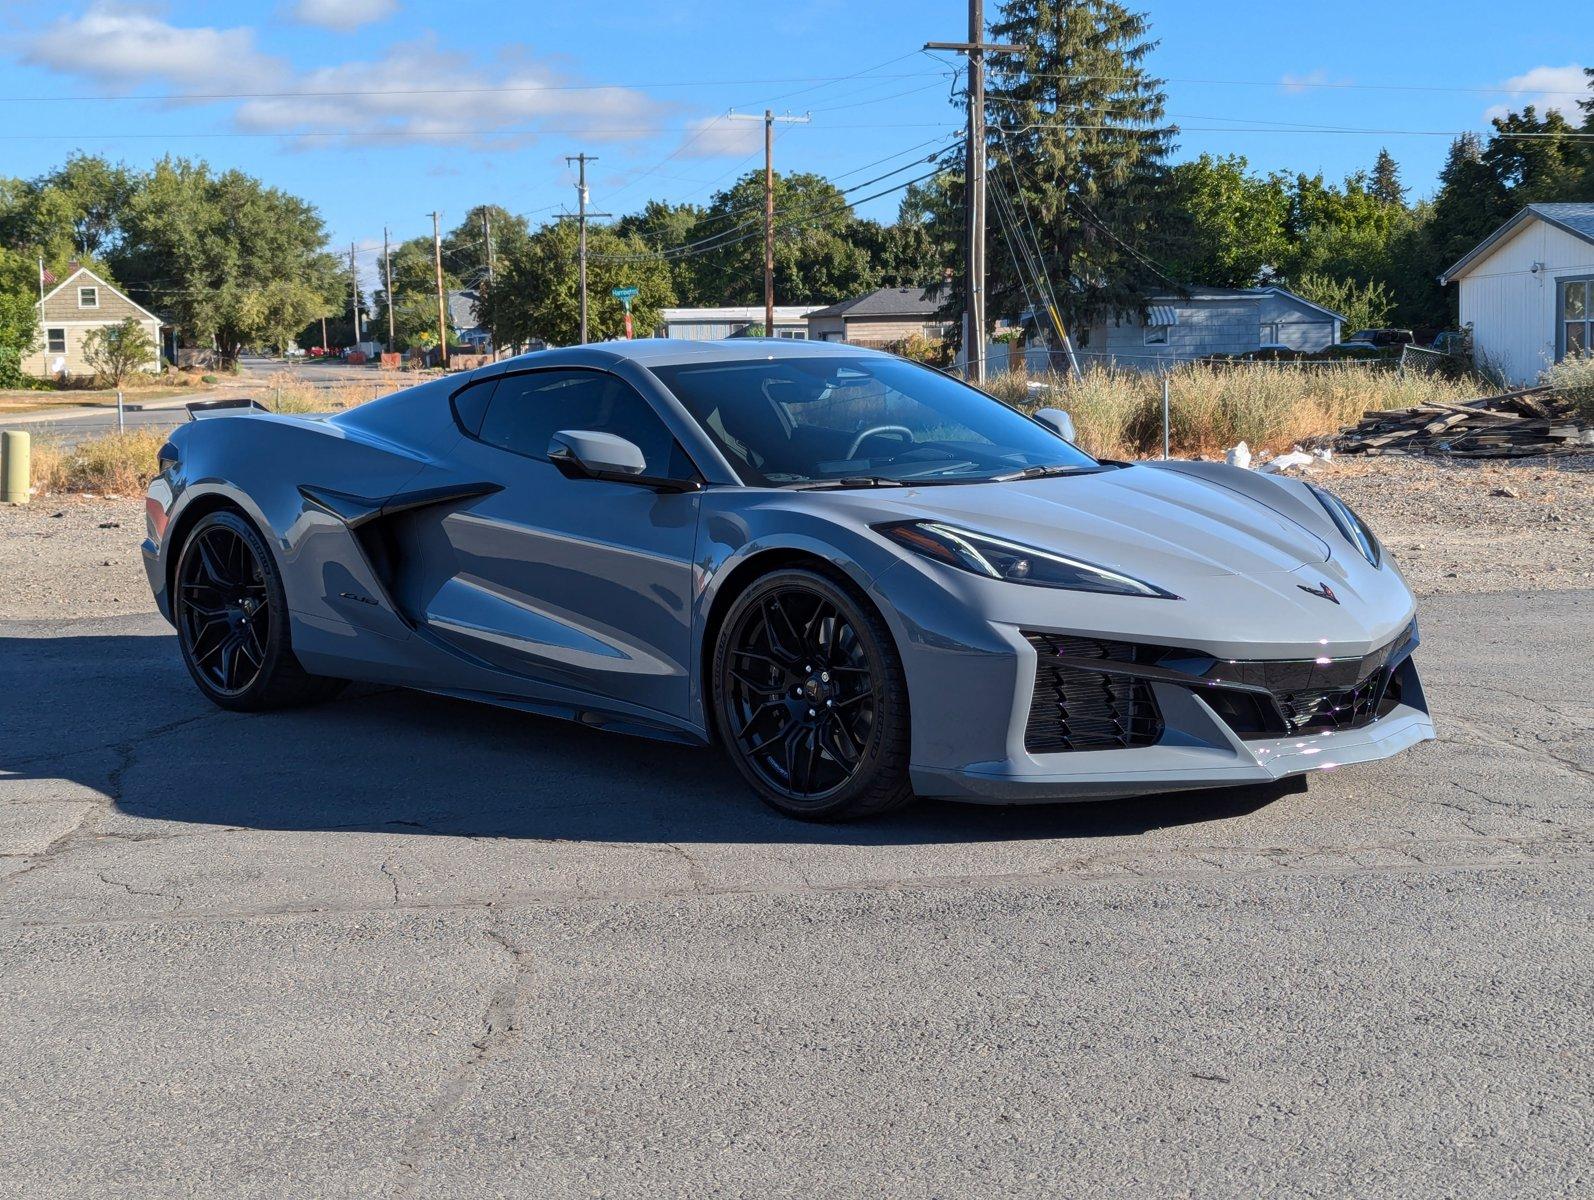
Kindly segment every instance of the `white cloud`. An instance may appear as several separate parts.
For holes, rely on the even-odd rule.
[[[691,121],[679,149],[671,157],[692,158],[741,157],[754,153],[762,146],[763,127],[760,122],[741,119],[733,120],[723,115]]]
[[[623,87],[587,86],[563,76],[546,63],[513,52],[486,64],[465,53],[442,50],[428,40],[406,42],[373,61],[352,61],[301,72],[257,49],[253,28],[181,27],[138,9],[101,2],[81,17],[62,19],[24,44],[23,61],[130,90],[155,85],[167,88],[184,104],[200,104],[213,95],[237,98],[230,117],[237,129],[253,133],[280,133],[313,146],[367,140],[515,144],[537,137],[539,127],[563,130],[596,140],[620,140],[656,130],[665,107],[639,91]],[[338,137],[308,137],[333,130]]]
[[[342,31],[349,31],[387,18],[398,10],[397,0],[297,0],[289,6],[289,16],[298,22]]]
[[[1575,125],[1582,119],[1578,101],[1592,93],[1582,65],[1573,64],[1561,67],[1539,66],[1503,82],[1502,88],[1513,94],[1508,102],[1491,106],[1484,114],[1486,121],[1504,117],[1509,111],[1519,111],[1528,104],[1533,104],[1541,115],[1553,110],[1560,112]]]
[[[24,44],[22,59],[26,62],[124,88],[157,81],[188,92],[230,91],[264,86],[284,72],[286,66],[256,49],[254,31],[248,28],[174,27],[143,11],[110,4],[96,4],[80,17],[61,19]]]
[[[1330,79],[1326,69],[1317,68],[1304,74],[1285,73],[1280,79],[1279,85],[1286,93],[1297,94],[1310,90],[1314,87],[1329,83]]]

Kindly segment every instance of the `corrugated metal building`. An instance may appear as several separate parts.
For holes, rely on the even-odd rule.
[[[1480,367],[1497,370],[1510,384],[1531,384],[1547,366],[1571,354],[1594,351],[1594,203],[1542,203],[1525,207],[1443,274],[1441,283],[1459,283],[1460,321],[1471,328],[1476,362]]]
[[[663,308],[656,336],[688,340],[716,340],[744,335],[751,326],[763,326],[766,311],[762,305],[689,308]],[[774,336],[782,338],[806,339],[809,335],[805,317],[820,306],[776,306]]]

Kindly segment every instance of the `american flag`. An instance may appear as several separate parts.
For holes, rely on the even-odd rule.
[[[41,286],[48,287],[54,286],[59,280],[54,272],[45,266],[41,259],[40,266],[40,276]]]

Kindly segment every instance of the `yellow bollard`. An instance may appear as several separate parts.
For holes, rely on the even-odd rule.
[[[29,433],[22,431],[5,431],[0,437],[0,497],[4,503],[21,505],[29,502],[31,439]]]

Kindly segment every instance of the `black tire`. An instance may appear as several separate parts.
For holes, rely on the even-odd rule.
[[[740,773],[767,804],[784,814],[804,820],[833,821],[867,818],[899,808],[913,799],[909,778],[909,707],[903,668],[891,635],[878,613],[844,581],[814,569],[780,569],[757,580],[734,600],[716,635],[712,665],[715,714],[720,740]]]
[[[257,711],[305,705],[329,698],[343,688],[346,681],[310,675],[292,653],[286,597],[275,560],[253,524],[236,511],[222,510],[202,516],[184,541],[173,577],[172,610],[184,662],[198,689],[217,706],[238,711]]]

